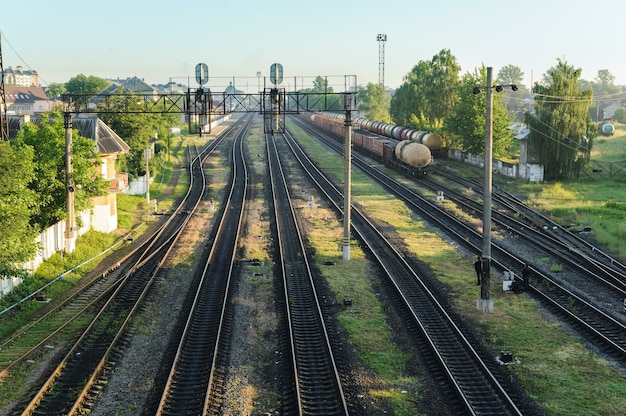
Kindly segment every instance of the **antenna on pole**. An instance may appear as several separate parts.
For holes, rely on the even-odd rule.
[[[379,43],[379,85],[384,88],[384,53],[385,43],[387,40],[387,34],[377,34],[377,40]]]
[[[0,73],[1,71],[0,81],[0,140],[7,141],[9,140],[9,131],[7,110],[4,77],[5,79],[4,73],[5,75],[3,64],[2,56],[1,37],[2,35],[0,31]]]

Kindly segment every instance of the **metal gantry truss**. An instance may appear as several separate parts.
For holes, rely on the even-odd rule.
[[[327,93],[287,91],[282,88],[266,88],[258,93],[214,93],[210,89],[200,87],[194,89],[190,88],[186,93],[165,93],[157,95],[131,92],[98,95],[68,94],[62,95],[65,114],[95,113],[184,113],[187,117],[191,134],[210,133],[210,130],[203,130],[204,126],[210,126],[212,119],[231,113],[244,113],[255,112],[264,115],[264,131],[268,133],[284,131],[284,119],[286,114],[297,114],[310,111],[345,111],[346,100],[353,102],[356,92]]]
[[[344,76],[345,92],[336,93],[328,88],[328,92],[289,92],[278,87],[280,81],[273,82],[274,88],[265,88],[257,94],[244,93],[233,88],[233,92],[213,93],[209,87],[204,88],[205,76],[197,82],[201,85],[194,89],[190,88],[185,92],[157,93],[125,92],[106,94],[63,94],[61,98],[64,106],[66,138],[66,176],[68,220],[66,222],[66,232],[65,247],[67,252],[73,252],[77,235],[74,214],[74,186],[72,176],[72,115],[83,113],[134,114],[149,113],[181,113],[186,115],[189,125],[189,134],[197,134],[210,133],[211,118],[223,116],[232,113],[243,113],[256,112],[264,115],[264,131],[271,134],[285,131],[285,115],[313,111],[345,111],[348,119],[351,111],[356,108],[356,76]]]

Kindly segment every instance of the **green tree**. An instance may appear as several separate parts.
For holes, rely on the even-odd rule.
[[[438,54],[434,56],[431,62],[431,66],[430,83],[425,86],[425,93],[429,103],[428,107],[429,111],[425,114],[428,121],[428,125],[435,129],[440,127],[448,114],[458,102],[458,92],[459,76],[461,68],[456,59],[448,49],[444,49]]]
[[[122,112],[122,110],[131,111],[138,111],[142,109],[141,103],[136,103],[131,100],[126,100],[120,96],[106,103],[110,109],[119,109],[120,113],[100,113],[99,118],[115,131],[129,146],[130,150],[129,154],[121,155],[118,160],[118,164],[119,170],[128,173],[130,177],[135,178],[145,174],[145,156],[144,151],[148,146],[151,139],[155,137],[155,132],[161,129],[163,118],[160,113],[136,113]]]
[[[78,75],[70,79],[65,85],[68,94],[87,95],[94,95],[96,94],[105,88],[111,83],[101,78],[93,76],[86,76],[82,74],[78,74]]]
[[[63,94],[67,92],[67,91],[66,87],[64,83],[51,83],[45,90],[46,94],[48,98],[54,98],[59,97]]]
[[[426,81],[426,77],[429,70],[430,63],[426,61],[420,61],[405,77],[403,83],[396,90],[390,102],[390,113],[394,123],[407,127],[413,118],[424,119],[423,108],[426,104],[426,99],[420,86]]]
[[[485,146],[486,102],[484,87],[479,94],[474,94],[473,90],[477,86],[486,86],[486,69],[483,65],[481,68],[463,76],[459,88],[459,102],[447,118],[445,128],[445,135],[449,146],[458,147],[467,152],[474,154],[484,154]],[[508,156],[510,147],[513,141],[513,132],[507,128],[513,123],[512,115],[507,110],[502,98],[505,92],[497,92],[492,88],[492,154],[494,158],[500,158]]]
[[[597,76],[595,80],[597,84],[604,85],[608,85],[612,86],[614,85],[615,77],[606,69],[601,69],[603,70],[598,70]]]
[[[40,231],[67,217],[66,208],[65,159],[65,134],[64,121],[60,111],[43,114],[40,124],[28,123],[17,133],[16,143],[30,146],[34,150],[35,170],[36,180],[30,183],[29,188],[36,193],[42,209],[32,217]],[[89,208],[90,197],[103,195],[109,184],[98,174],[99,159],[93,140],[79,136],[75,129],[72,138],[72,175],[74,182],[77,186],[75,204],[76,212]]]
[[[329,84],[327,78],[319,75],[314,79],[312,88],[302,89],[298,92],[309,94],[309,103],[310,107],[319,111],[329,110],[330,111],[339,111],[344,109],[344,104],[341,96],[337,94],[333,94],[333,88]]]
[[[358,103],[358,110],[364,114],[365,118],[372,120],[375,120],[387,123],[391,123],[391,117],[389,112],[390,98],[382,86],[378,84],[368,83],[366,88],[359,90],[357,99]]]
[[[519,67],[512,65],[506,65],[499,70],[496,78],[498,84],[515,85],[521,88],[524,76],[523,71]]]
[[[429,61],[420,61],[405,78],[403,84],[399,87],[391,101],[390,112],[394,123],[423,130],[440,131],[446,117],[458,101],[458,88],[460,67],[455,58],[448,49],[444,49]]]
[[[626,96],[620,87],[614,85],[615,78],[606,68],[598,71],[596,78],[591,82],[583,80],[579,80],[578,84],[579,90],[584,90],[590,88],[593,90],[594,101],[594,105],[590,107],[589,114],[594,121],[599,122],[604,118],[604,111],[607,106],[622,101]]]
[[[496,79],[496,84],[505,85],[514,85],[518,88],[518,92],[514,94],[506,94],[503,98],[505,104],[508,111],[520,115],[520,122],[523,118],[524,99],[531,97],[523,83],[524,73],[519,67],[512,65],[506,65],[499,70]]]
[[[615,111],[613,118],[618,122],[622,123],[626,123],[626,108],[622,107]]]
[[[532,153],[536,155],[538,162],[544,165],[545,179],[557,179],[569,177],[576,177],[584,164],[588,162],[593,140],[597,133],[597,128],[587,113],[592,100],[593,92],[589,89],[580,91],[577,85],[582,71],[559,59],[557,65],[547,71],[543,84],[537,84],[532,88],[535,95],[535,114],[526,113],[526,122],[530,129],[529,142]]]
[[[38,211],[38,199],[36,193],[28,187],[35,179],[34,149],[17,141],[5,142],[0,142],[0,229],[2,229],[2,237],[0,241],[0,277],[6,277],[14,275],[19,271],[20,265],[33,258],[36,248],[35,240],[38,230],[30,222],[32,215]]]

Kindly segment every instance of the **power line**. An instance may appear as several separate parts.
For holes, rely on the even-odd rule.
[[[6,35],[1,31],[0,30],[0,35],[4,41],[8,44],[10,48],[19,59],[25,67],[27,67],[29,70],[34,71],[30,65],[28,65],[28,64],[11,44],[6,37]],[[49,85],[49,84],[38,72],[38,78],[42,81],[47,85]]]
[[[548,139],[553,141],[558,144],[570,149],[571,150],[576,151],[580,150],[578,148],[570,145],[563,141],[559,141],[558,139],[530,126],[526,126],[531,130],[547,138]],[[546,123],[535,115],[531,113],[527,113],[529,114],[540,123],[555,133],[559,135],[563,138],[570,142],[574,142],[574,140],[565,135]]]

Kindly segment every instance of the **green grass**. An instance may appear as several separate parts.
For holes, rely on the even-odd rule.
[[[545,212],[559,223],[570,228],[574,232],[590,227],[598,243],[607,248],[610,252],[626,261],[626,207],[626,184],[614,181],[572,182],[574,181],[537,184],[527,183],[508,188],[512,191],[525,195],[528,203],[536,208]]]
[[[597,160],[609,162],[618,162],[626,160],[626,126],[619,124],[615,124],[616,130],[613,136],[599,136],[594,139],[593,148],[591,153],[591,157],[593,160]]]
[[[44,294],[49,298],[53,299],[59,297],[72,286],[94,269],[102,259],[99,255],[112,247],[121,238],[120,233],[104,233],[91,230],[77,238],[75,251],[69,254],[62,252],[58,252],[42,263],[32,275],[25,275],[23,283],[16,287],[11,293],[4,296],[0,299],[0,310],[12,305],[56,278],[63,274],[65,278],[48,287]],[[132,195],[118,194],[116,198],[118,211],[118,231],[126,232],[132,230],[137,234],[143,231],[151,209],[151,205],[147,203],[144,195]],[[46,304],[32,301],[27,301],[0,318],[0,337],[5,336],[26,323],[35,312]],[[183,174],[179,178],[175,188],[164,197],[164,204],[170,204],[183,193],[186,188],[188,181],[187,175]],[[163,168],[171,170],[174,163],[184,156],[185,148],[183,145],[172,157],[172,165],[164,164]],[[193,138],[190,142],[195,142],[198,138]],[[173,178],[168,173],[168,178]]]
[[[315,248],[315,260],[339,303],[345,298],[352,298],[352,306],[343,308],[338,317],[339,322],[349,333],[349,342],[374,374],[376,380],[368,392],[371,397],[384,401],[391,406],[395,415],[418,415],[415,404],[419,396],[419,380],[406,374],[405,367],[411,357],[392,341],[393,331],[386,321],[386,315],[369,278],[370,272],[363,252],[356,244],[351,246],[349,263],[343,260],[342,252],[338,250],[338,245],[343,239],[343,231],[334,214],[326,208],[319,207],[314,210],[303,209],[302,214],[310,226],[306,236]],[[315,141],[307,139],[300,129],[294,128],[293,132],[304,145],[313,158],[322,164],[322,169],[342,177],[342,166],[328,150]],[[379,199],[383,206],[396,203],[394,199],[384,194],[381,189],[359,174],[353,171],[353,194],[368,195],[373,199]],[[334,266],[324,266],[325,261],[332,261]],[[365,373],[362,377],[373,377]],[[378,404],[372,403],[374,409]]]
[[[590,226],[596,240],[603,246],[607,247],[610,252],[626,261],[626,223],[624,219],[626,215],[626,183],[612,180],[601,180],[581,179],[555,182],[548,182],[539,184],[516,181],[510,181],[506,188],[511,191],[525,196],[530,204],[547,213],[562,225],[569,225],[573,231],[579,231]],[[626,162],[626,126],[617,123],[615,135],[609,137],[599,136],[595,139],[591,156],[591,160],[610,162]]]
[[[484,343],[495,355],[502,349],[511,350],[521,363],[507,367],[520,379],[530,397],[542,405],[549,415],[621,415],[626,407],[626,378],[608,363],[591,352],[556,323],[545,320],[540,307],[534,300],[525,296],[517,296],[502,291],[498,280],[493,278],[491,291],[495,309],[492,314],[483,314],[476,310],[476,300],[480,295],[475,283],[472,260],[459,253],[456,249],[427,228],[403,204],[385,197],[383,191],[374,191],[355,174],[353,190],[354,199],[376,217],[393,227],[417,258],[428,264],[441,282],[447,285],[458,313],[476,324]],[[369,310],[363,323],[350,325],[351,317],[341,320],[351,332],[350,340],[361,347],[363,356],[380,376],[397,382],[402,379],[401,370],[393,365],[402,362],[403,353],[392,350],[400,358],[393,364],[376,359],[377,345],[370,340],[371,331],[383,340],[388,329],[385,323],[377,318],[368,319]],[[353,295],[358,301],[369,298],[359,290],[367,274],[358,257],[350,260],[350,265],[344,264],[334,272],[343,285],[336,289],[337,296]],[[340,178],[342,174],[338,158],[316,144],[311,144],[300,138],[314,158]],[[545,189],[546,195],[574,201],[579,198],[577,189],[540,184],[538,189]],[[336,248],[336,240],[340,240],[340,233],[336,231],[336,238],[316,242],[316,247],[327,245],[329,259]],[[359,327],[367,327],[366,334],[360,334]],[[402,401],[405,405],[416,397],[418,393],[410,399]],[[335,266],[323,270],[326,276],[329,272]],[[341,266],[342,260],[335,253],[335,257]],[[375,309],[375,305],[368,304],[367,309]],[[602,193],[599,187],[596,195],[608,195]],[[363,314],[362,307],[354,315]],[[417,386],[418,380],[408,380]],[[367,348],[373,348],[372,352],[365,352]],[[397,389],[384,390],[397,393]],[[393,397],[403,397],[398,393]]]
[[[344,307],[338,317],[339,322],[349,333],[349,342],[375,375],[376,381],[373,388],[367,393],[374,397],[387,400],[393,408],[396,415],[416,415],[415,401],[419,394],[419,381],[405,374],[405,367],[411,356],[402,351],[392,340],[392,330],[386,322],[386,316],[369,279],[368,264],[361,249],[355,246],[351,247],[351,258],[349,262],[342,260],[342,254],[338,251],[337,242],[341,240],[341,229],[335,220],[329,220],[333,214],[322,208],[318,208],[306,218],[314,227],[308,234],[309,241],[316,249],[315,262],[320,265],[327,261],[334,261],[334,266],[321,266],[322,273],[340,303],[345,298],[352,299],[352,306]],[[362,377],[372,377],[365,373]]]

